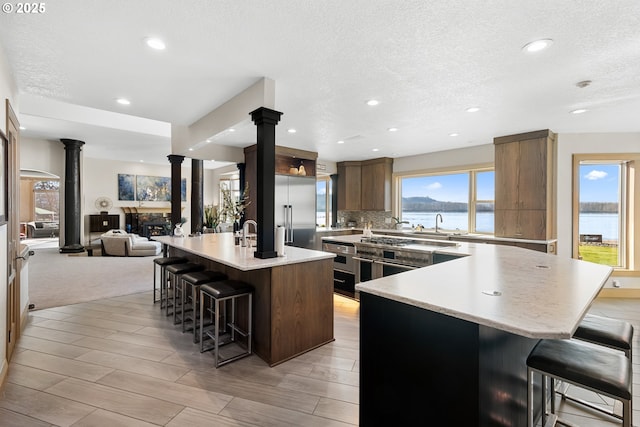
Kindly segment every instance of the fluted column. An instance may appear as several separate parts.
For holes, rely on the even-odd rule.
[[[191,195],[190,199],[191,209],[191,233],[201,232],[203,227],[204,206],[203,205],[203,195],[204,191],[203,186],[204,177],[203,160],[196,159],[192,159]]]
[[[172,229],[181,219],[181,165],[184,160],[185,156],[177,155],[168,155],[167,157],[171,165],[171,225]]]
[[[275,127],[280,120],[282,113],[265,107],[261,107],[250,113],[251,117],[257,128],[257,186],[256,190],[257,198],[257,249],[253,255],[258,258],[273,258],[277,256],[275,249],[275,220],[274,216],[275,192]]]
[[[85,143],[81,141],[73,139],[60,139],[65,147],[65,174],[64,181],[65,185],[64,192],[64,220],[64,237],[65,235],[64,245],[60,250],[61,253],[76,253],[84,251],[84,247],[80,244],[81,234],[81,193],[80,170],[80,156],[81,148]]]

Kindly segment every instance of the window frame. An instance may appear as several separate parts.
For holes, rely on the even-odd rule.
[[[426,170],[402,172],[393,174],[393,215],[402,221],[402,179],[444,175],[461,174],[467,173],[469,177],[468,214],[468,228],[467,233],[483,235],[494,235],[494,233],[476,231],[476,209],[477,203],[493,203],[495,208],[495,195],[493,200],[477,200],[477,183],[476,174],[479,172],[487,172],[491,171],[495,173],[495,168],[493,164],[477,164],[459,167],[431,169]]]
[[[580,199],[580,166],[585,162],[594,164],[601,163],[607,164],[616,163],[622,164],[620,180],[620,206],[619,210],[620,220],[619,254],[620,266],[612,266],[615,272],[637,272],[640,267],[640,251],[636,250],[637,243],[640,239],[640,227],[635,227],[631,224],[640,223],[640,197],[633,197],[640,189],[640,171],[637,170],[640,165],[640,153],[582,153],[572,155],[572,258],[579,259],[579,242],[580,236],[579,229]]]
[[[331,181],[330,176],[316,176],[316,198],[317,196],[317,186],[319,182],[324,181],[325,183],[325,221],[324,228],[330,229],[331,225]],[[316,227],[323,227],[323,225],[316,223]],[[316,222],[317,220],[317,210],[316,208]]]

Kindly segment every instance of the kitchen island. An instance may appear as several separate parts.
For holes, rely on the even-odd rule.
[[[333,283],[332,262],[333,254],[286,246],[286,256],[267,259],[254,258],[255,248],[235,246],[233,233],[213,233],[190,237],[157,236],[153,239],[161,242],[172,256],[183,256],[210,269],[223,272],[231,279],[243,281],[254,286],[253,338],[254,352],[272,367],[305,352],[334,340],[333,329]]]
[[[451,261],[355,285],[360,294],[360,425],[429,425],[526,426],[526,357],[540,338],[569,339],[612,272],[610,267],[564,258],[520,248],[462,242],[458,247],[424,248],[439,253],[465,255]]]

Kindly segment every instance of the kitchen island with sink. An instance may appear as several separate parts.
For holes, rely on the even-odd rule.
[[[243,281],[254,286],[253,340],[255,353],[272,367],[312,349],[334,340],[333,329],[333,285],[332,272],[333,254],[286,246],[286,256],[266,259],[254,258],[255,248],[235,245],[233,233],[214,233],[191,237],[157,236],[153,239],[161,242],[172,256],[183,256],[212,270],[224,272],[230,279]]]
[[[565,258],[520,248],[472,243],[461,243],[456,247],[424,248],[433,252],[461,256],[452,260],[399,274],[357,284],[360,295],[360,425],[429,425],[526,426],[526,357],[538,340],[544,338],[569,339],[613,270],[609,267]],[[541,400],[536,405],[540,413]]]

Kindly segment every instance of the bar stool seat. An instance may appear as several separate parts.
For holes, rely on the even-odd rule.
[[[625,354],[628,359],[632,362],[632,343],[634,331],[633,327],[630,322],[595,315],[587,314],[583,319],[574,333],[573,338],[621,351]],[[563,399],[569,400],[611,416],[617,417],[614,412],[586,400],[568,394],[568,384],[558,384],[557,389],[552,389],[552,399],[555,399],[555,393],[561,395]]]
[[[634,331],[633,326],[628,322],[596,315],[587,314],[580,323],[573,336],[575,338],[623,351],[630,360],[631,358],[632,346],[632,342]]]
[[[632,379],[631,362],[623,353],[571,339],[567,340],[557,340],[543,339],[533,349],[527,359],[528,399],[528,426],[534,426],[533,393],[533,386],[532,373],[537,372],[543,375],[542,386],[543,406],[543,418],[546,417],[546,398],[547,394],[545,377],[551,377],[551,389],[553,390],[555,380],[559,380],[573,384],[579,387],[585,388],[622,402],[623,410],[622,416],[615,416],[623,421],[623,427],[632,427]],[[554,401],[552,400],[551,416],[553,426],[557,418]]]
[[[161,302],[161,309],[164,303],[163,298],[165,291],[166,293],[167,287],[166,266],[173,264],[185,263],[189,261],[183,257],[172,256],[174,257],[158,257],[153,260],[154,264],[153,289],[153,300],[154,304],[159,301]],[[159,288],[160,292],[160,297],[158,300],[156,297],[156,286],[157,280],[156,267],[160,267],[160,284]]]
[[[200,313],[201,325],[200,330],[200,352],[214,350],[214,363],[216,368],[222,365],[252,354],[252,307],[253,287],[246,283],[233,280],[224,280],[200,286]],[[242,344],[236,339],[238,334],[246,339],[245,350],[235,355],[222,358],[220,354],[220,347],[232,343]],[[236,299],[245,297],[248,299],[247,309],[246,328],[242,328],[236,321]],[[204,325],[205,306],[213,316],[213,328],[206,329]],[[231,303],[231,315],[228,324],[226,317],[226,303],[229,299]],[[205,336],[213,340],[213,346],[205,349],[204,344]],[[224,307],[224,320],[221,328],[220,322],[222,307]],[[227,326],[230,330],[227,333]]]
[[[183,306],[181,313],[182,333],[187,332],[186,325],[187,321],[191,321],[193,325],[191,329],[193,330],[193,339],[195,344],[197,341],[198,318],[197,311],[199,306],[198,301],[199,289],[201,285],[223,280],[227,279],[226,274],[216,271],[207,270],[183,274],[181,277],[182,282],[181,291],[182,292],[181,299]]]
[[[167,266],[166,269],[172,291],[172,303],[173,311],[171,314],[169,311],[168,293],[167,293],[166,316],[173,314],[174,318],[174,324],[176,323],[177,317],[177,297],[180,295],[181,275],[188,273],[205,270],[203,265],[191,262],[186,262],[188,263],[172,264]]]

